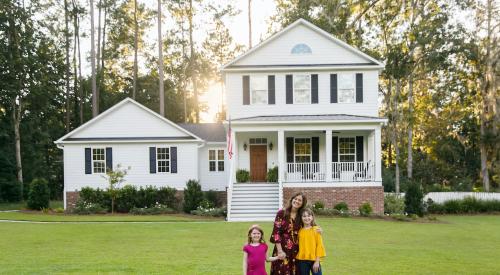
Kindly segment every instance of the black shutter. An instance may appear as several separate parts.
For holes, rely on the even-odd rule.
[[[250,97],[249,76],[243,76],[243,105],[249,105],[250,103]]]
[[[150,173],[156,173],[156,147],[149,147],[149,153],[150,169]]]
[[[356,161],[358,162],[362,162],[363,160],[363,154],[364,156],[363,147],[363,136],[356,136]]]
[[[177,173],[177,147],[170,147],[171,163],[171,168],[170,172],[173,173]]]
[[[112,148],[110,147],[106,147],[106,171],[112,171],[113,169],[113,161]]]
[[[275,76],[273,75],[269,75],[268,78],[268,104],[275,104]]]
[[[337,74],[330,74],[330,102],[333,103],[337,103],[338,101],[338,89]]]
[[[356,76],[356,102],[358,103],[362,103],[363,101],[363,74],[361,73],[357,73]]]
[[[286,140],[286,147],[287,153],[286,151],[287,157],[287,163],[293,163],[294,161],[294,138],[292,137],[287,137]]]
[[[312,137],[312,162],[319,162],[319,137]]]
[[[338,154],[339,141],[338,137],[332,137],[332,162],[337,162],[339,161]]]
[[[92,174],[92,170],[91,155],[91,148],[85,148],[85,174]]]
[[[286,75],[286,104],[293,104],[293,75]]]
[[[311,103],[313,104],[317,104],[318,102],[318,75],[316,74],[312,74],[311,77]]]

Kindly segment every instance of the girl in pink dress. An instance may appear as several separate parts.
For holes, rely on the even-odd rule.
[[[267,251],[268,247],[264,240],[264,234],[262,230],[259,225],[254,225],[249,228],[248,234],[248,243],[243,248],[244,255],[243,258],[243,275],[267,275],[265,268],[265,261],[271,262],[278,259],[278,257],[267,257]]]

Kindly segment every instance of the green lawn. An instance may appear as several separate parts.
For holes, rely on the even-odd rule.
[[[39,273],[47,274],[68,273],[88,274],[107,273],[216,274],[241,274],[241,249],[246,237],[246,232],[251,223],[229,223],[212,219],[207,222],[139,223],[10,223],[0,223],[0,274]],[[437,223],[402,222],[355,218],[320,218],[319,222],[322,227],[327,254],[323,264],[324,274],[399,274],[403,273],[426,274],[498,274],[500,267],[500,216],[440,216]],[[61,220],[146,221],[184,221],[189,218],[185,216],[159,216],[155,217],[127,216],[71,216],[41,215],[18,213],[0,213],[0,219],[20,219],[25,215],[24,220]],[[268,238],[273,223],[261,223]]]

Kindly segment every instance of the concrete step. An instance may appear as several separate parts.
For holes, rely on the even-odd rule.
[[[231,222],[237,222],[242,221],[240,222],[247,221],[262,221],[271,222],[275,220],[275,214],[271,215],[257,214],[234,214],[233,216],[232,214],[229,220]]]
[[[245,205],[252,206],[271,205],[279,205],[279,201],[278,200],[260,201],[249,201],[233,200],[231,203],[232,206]]]
[[[269,193],[265,193],[251,194],[245,193],[233,192],[232,197],[233,198],[278,198],[279,196],[279,194]]]
[[[249,205],[251,204],[243,205],[236,205],[232,204],[231,206],[231,210],[252,209],[272,209],[276,210],[279,208],[278,204],[257,205]]]

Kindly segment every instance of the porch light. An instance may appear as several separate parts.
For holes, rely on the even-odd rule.
[[[273,144],[271,141],[269,145],[269,149],[271,152],[273,148]]]
[[[244,152],[245,151],[247,150],[247,146],[246,141],[243,145]]]

